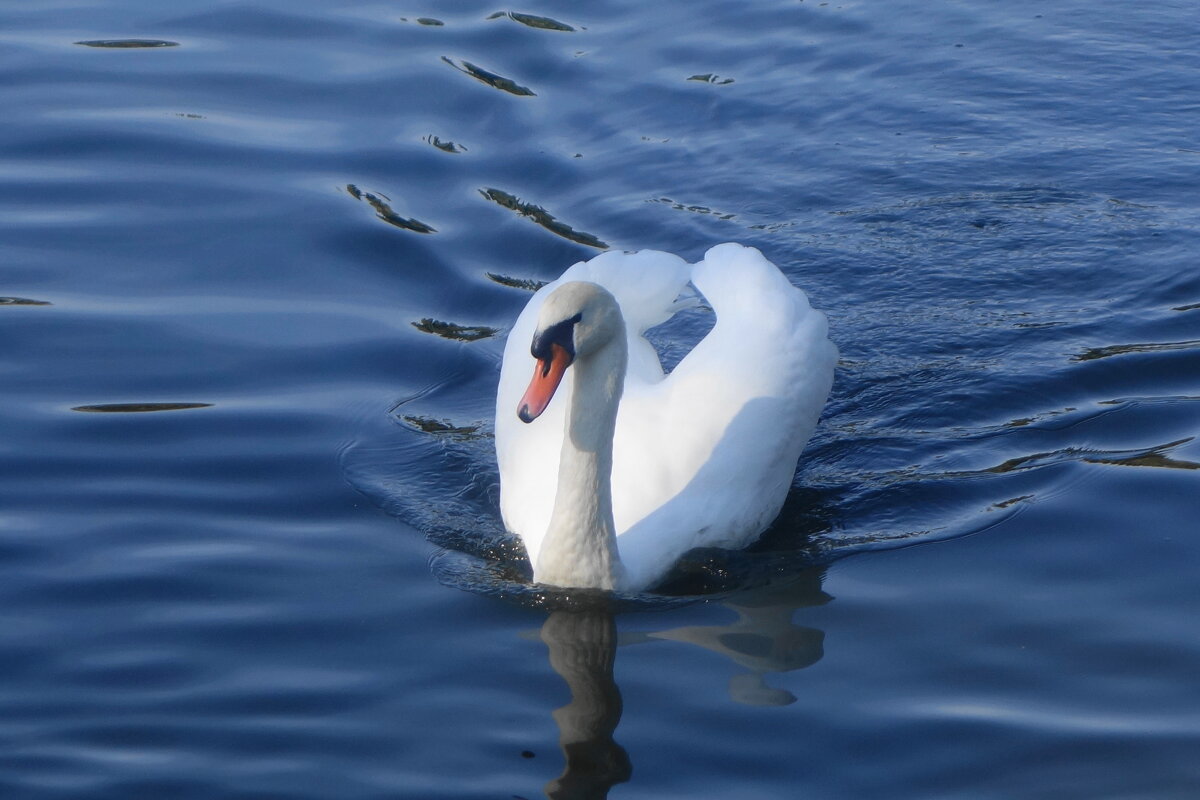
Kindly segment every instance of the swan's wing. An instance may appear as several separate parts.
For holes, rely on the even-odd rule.
[[[573,373],[569,369],[553,400],[534,424],[523,424],[517,417],[517,406],[533,373],[535,362],[529,351],[539,311],[547,296],[563,282],[582,280],[600,284],[617,299],[626,322],[629,350],[627,385],[649,385],[663,380],[662,368],[653,347],[640,335],[643,331],[668,319],[674,311],[674,302],[690,278],[692,267],[676,255],[655,251],[642,251],[634,253],[608,252],[570,267],[560,278],[537,291],[511,328],[506,342],[497,396],[495,431],[497,457],[501,480],[501,513],[507,529],[522,536],[531,559],[536,559],[552,511],[568,399],[573,389]]]
[[[692,269],[692,281],[716,312],[716,326],[665,379],[655,384],[626,384],[614,447],[613,498],[621,554],[632,582],[645,583],[662,573],[683,551],[696,546],[743,547],[776,517],[790,486],[800,452],[812,432],[831,386],[837,349],[828,338],[825,315],[811,308],[806,297],[754,248],[727,243],[713,248]]]
[[[597,283],[611,293],[618,302],[627,329],[629,362],[626,379],[656,382],[664,377],[658,354],[642,334],[647,330],[668,320],[677,311],[676,300],[691,278],[692,266],[678,256],[660,251],[645,250],[636,252],[607,252],[588,261],[575,264],[563,274],[559,281],[582,280]]]

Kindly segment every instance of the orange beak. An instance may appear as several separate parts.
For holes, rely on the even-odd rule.
[[[560,344],[551,344],[551,355],[549,359],[538,359],[534,374],[528,388],[518,405],[518,415],[521,420],[527,423],[531,422],[543,412],[551,400],[572,360],[570,353]]]

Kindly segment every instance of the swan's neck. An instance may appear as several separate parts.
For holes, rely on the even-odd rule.
[[[624,572],[618,553],[612,507],[611,478],[613,438],[627,364],[627,345],[623,329],[599,350],[576,359],[572,367],[574,375],[561,453],[555,501],[549,525],[534,570],[534,580],[565,587],[615,589],[623,582]]]

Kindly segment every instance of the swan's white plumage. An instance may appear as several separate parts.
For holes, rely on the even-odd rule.
[[[554,504],[567,407],[573,388],[571,368],[543,415],[529,425],[519,421],[516,409],[536,364],[529,351],[539,311],[547,296],[563,282],[586,281],[601,285],[616,298],[626,322],[629,360],[613,441],[612,504],[619,553],[625,569],[626,588],[644,588],[663,576],[685,551],[702,545],[735,548],[749,544],[776,517],[789,489],[800,452],[812,432],[830,388],[838,351],[828,338],[825,317],[756,249],[725,243],[709,250],[704,259],[693,266],[670,254],[658,252],[608,253],[575,265],[534,295],[509,332],[497,396],[496,443],[501,480],[501,513],[507,528],[522,537],[531,560],[536,563]],[[670,318],[690,280],[717,314],[713,330],[666,376],[643,331]]]

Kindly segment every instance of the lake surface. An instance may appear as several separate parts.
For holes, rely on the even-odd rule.
[[[633,2],[403,5],[392,2],[52,0],[0,5],[0,377],[0,796],[7,798],[1078,798],[1192,798],[1200,791],[1200,19],[1193,2]],[[757,246],[826,312],[842,355],[832,396],[780,522],[748,554],[703,553],[665,590],[606,605],[531,588],[499,524],[490,430],[503,335],[537,284],[603,249],[663,249],[694,260],[722,240]],[[670,361],[711,322],[697,311],[658,334]]]

